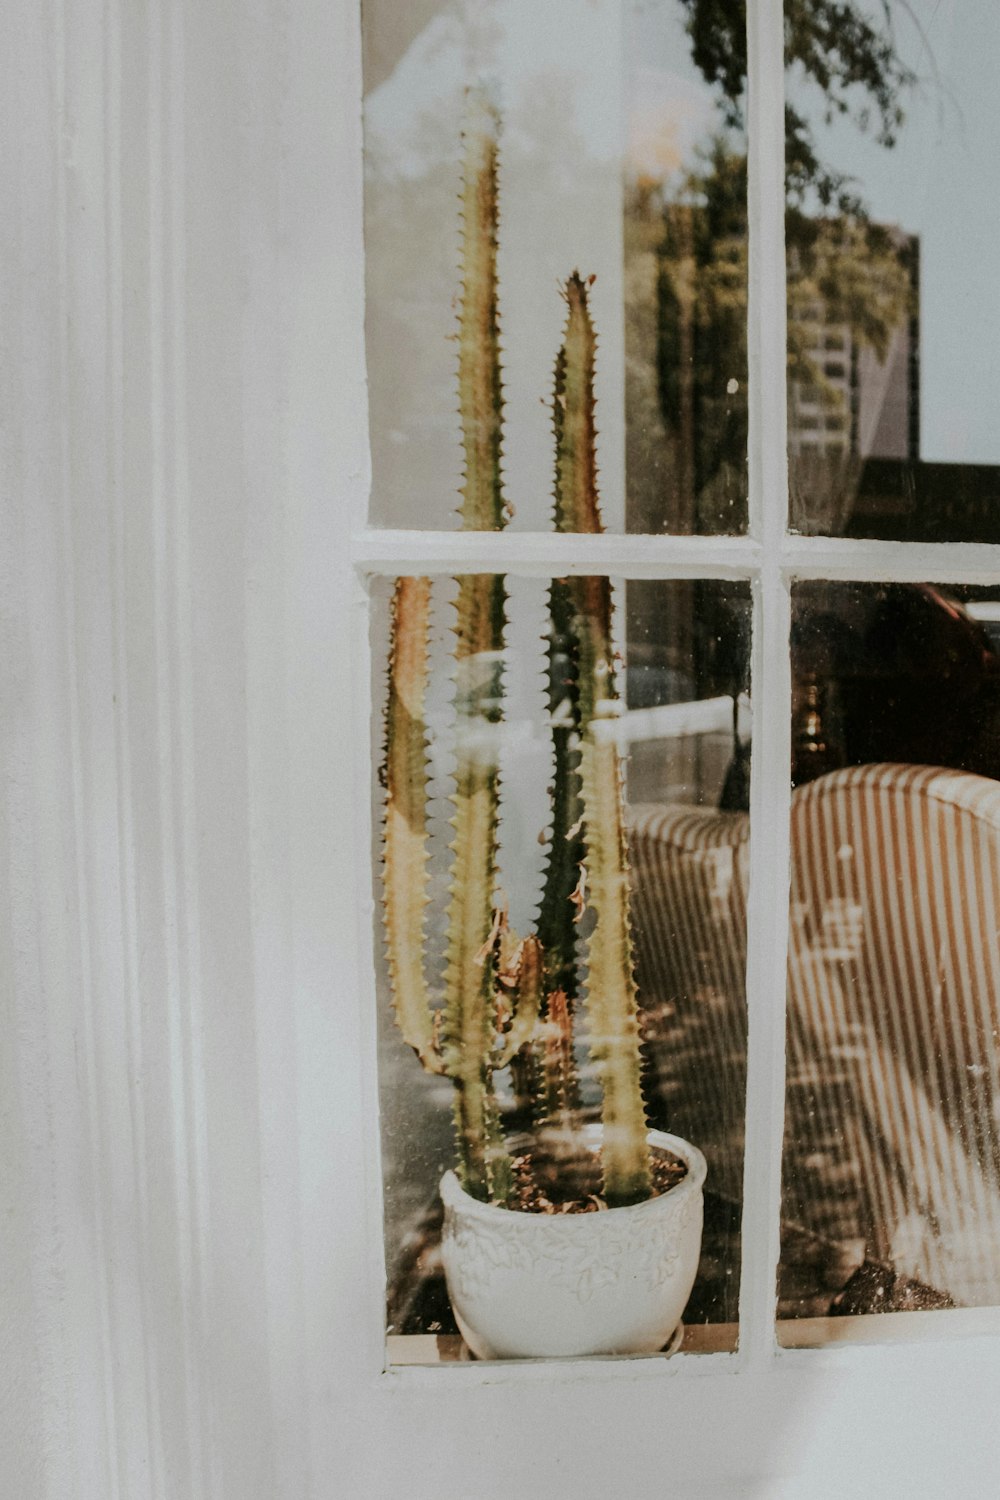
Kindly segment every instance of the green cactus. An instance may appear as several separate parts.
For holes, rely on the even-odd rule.
[[[612,602],[608,579],[562,579],[551,584],[547,694],[554,755],[553,819],[537,933],[521,939],[510,930],[496,892],[500,810],[499,737],[502,732],[506,587],[501,575],[468,575],[458,580],[454,658],[456,738],[447,947],[442,994],[427,984],[425,914],[428,901],[427,751],[424,720],[432,591],[430,579],[399,578],[393,598],[386,729],[384,898],[389,970],[398,1025],[426,1068],[453,1079],[460,1178],[471,1195],[507,1205],[515,1187],[494,1090],[495,1070],[511,1064],[535,1089],[534,1123],[563,1138],[579,1117],[578,1083],[574,1061],[573,1013],[581,991],[579,958],[582,949],[591,1050],[602,1088],[604,1194],[610,1206],[638,1201],[651,1191],[640,1077],[639,1036],[629,930],[628,879],[619,761],[610,729],[617,709],[611,628]],[[497,113],[483,94],[472,96],[464,139],[462,291],[459,338],[459,403],[465,464],[460,515],[465,529],[501,529],[507,517],[501,474],[502,395],[497,294]],[[557,531],[601,531],[596,476],[593,380],[595,342],[584,281],[575,272],[564,287],[569,316],[557,365],[553,414],[556,448],[555,521]],[[577,921],[588,904],[594,911],[590,936],[581,945]]]
[[[430,1070],[446,1073],[455,1082],[455,1118],[461,1180],[472,1195],[505,1203],[512,1187],[511,1166],[503,1141],[493,1089],[493,1074],[505,1035],[498,1028],[498,932],[494,905],[498,832],[499,785],[497,726],[502,718],[505,588],[502,576],[461,577],[455,623],[456,780],[452,801],[452,860],[443,1007],[435,1009],[424,976],[424,910],[427,898],[426,750],[422,718],[427,672],[430,588],[427,580],[398,580],[394,599],[387,721],[386,921],[390,967],[397,1017],[404,1036]],[[497,115],[486,96],[472,96],[464,138],[462,296],[459,326],[459,398],[465,465],[460,515],[465,529],[500,529],[506,521],[501,472],[502,398],[497,297]],[[517,998],[516,974],[508,992]]]
[[[641,1089],[641,1057],[629,914],[629,882],[620,763],[612,730],[620,709],[615,680],[610,579],[599,577],[563,579],[553,591],[553,629],[570,638],[569,654],[576,659],[575,703],[579,750],[579,793],[581,842],[579,904],[592,907],[595,919],[586,946],[587,1006],[590,1049],[602,1090],[604,1196],[611,1207],[648,1198],[651,1184],[646,1121]],[[588,284],[575,272],[565,286],[567,313],[563,345],[557,360],[553,409],[556,440],[555,523],[557,531],[602,532],[597,486],[595,408],[593,385],[596,340],[588,305]]]

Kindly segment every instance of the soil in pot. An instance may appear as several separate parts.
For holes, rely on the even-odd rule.
[[[542,1135],[520,1143],[513,1156],[515,1187],[509,1207],[518,1211],[545,1214],[572,1214],[604,1211],[609,1207],[601,1192],[600,1158],[573,1138],[567,1143],[552,1135]],[[654,1150],[651,1159],[653,1191],[651,1196],[658,1197],[681,1182],[688,1172],[685,1163],[668,1151]]]

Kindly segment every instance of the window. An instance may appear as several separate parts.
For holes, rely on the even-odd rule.
[[[460,505],[462,530],[634,533],[727,534],[747,526],[746,143],[742,117],[713,95],[691,63],[679,74],[684,15],[679,7],[595,6],[574,44],[574,68],[555,68],[564,38],[512,18],[485,34],[445,10],[417,38],[394,7],[368,9],[368,337],[373,439],[372,521],[446,528]],[[604,932],[588,860],[560,891],[562,848],[590,837],[585,797],[562,829],[558,811],[587,735],[578,727],[565,743],[555,616],[568,582],[520,577],[516,566],[494,576],[436,577],[425,624],[427,683],[410,694],[426,727],[427,765],[416,788],[395,781],[393,746],[407,731],[394,675],[387,710],[385,893],[389,962],[382,978],[382,1106],[391,1351],[405,1360],[432,1335],[457,1344],[455,1314],[441,1283],[436,1182],[449,1155],[451,1083],[439,1073],[463,1000],[453,992],[460,904],[448,884],[469,887],[469,854],[448,820],[463,821],[464,645],[448,628],[460,610],[463,633],[479,596],[506,619],[480,650],[504,655],[495,802],[496,869],[470,950],[473,970],[496,937],[500,1010],[521,993],[502,958],[507,931],[542,942],[546,985],[534,1036],[488,1075],[491,1103],[509,1140],[534,1120],[531,1092],[562,1005],[575,1022],[558,1115],[547,1102],[543,1131],[602,1109],[600,1057],[586,976]],[[622,812],[631,860],[631,926],[648,1124],[720,1142],[699,1278],[688,1307],[689,1347],[736,1347],[745,1073],[746,826],[750,576],[642,577],[631,554],[610,572],[614,643],[621,656],[619,758],[626,771]],[[574,316],[597,328],[597,352],[584,371],[596,394],[600,516],[573,512],[561,492],[572,454],[559,435],[572,422]],[[376,663],[402,656],[417,577],[371,588]],[[404,943],[396,871],[411,855],[392,846],[395,812],[426,845],[423,873],[427,910]],[[715,1089],[678,1088],[672,1057],[687,1054],[708,1074],[728,1056],[724,1108]],[[717,847],[710,811],[728,796],[742,835],[732,848]],[[621,58],[617,95],[605,85],[596,110],[590,86],[613,48]],[[430,990],[433,1022],[410,1020],[407,986]],[[727,923],[726,937],[713,945],[701,900]],[[554,931],[553,905],[568,918],[579,905],[568,939]],[[473,389],[494,391],[486,414],[471,410]],[[505,405],[502,435],[492,423],[501,381]],[[486,1170],[459,1153],[465,1181]],[[568,942],[578,974],[552,955]],[[412,1075],[415,1045],[431,1076]],[[545,231],[539,234],[538,199],[546,190]],[[419,978],[408,965],[418,948],[424,964]],[[662,932],[664,902],[677,937]],[[393,1003],[405,1043],[392,1032]]]
[[[369,525],[362,212],[360,5],[264,0],[252,6],[22,6],[0,62],[16,128],[4,156],[8,239],[0,273],[11,378],[5,388],[3,769],[2,840],[5,1327],[11,1328],[3,1493],[222,1497],[555,1494],[978,1495],[994,1490],[997,1316],[984,1306],[822,1320],[840,1348],[778,1348],[775,1329],[785,1078],[807,1108],[807,1054],[785,1045],[786,924],[801,965],[827,963],[824,997],[849,967],[863,902],[845,884],[821,948],[783,900],[796,799],[828,779],[807,774],[854,732],[846,706],[875,685],[845,672],[844,643],[900,601],[885,588],[922,581],[920,644],[941,620],[975,620],[995,639],[997,551],[954,543],[992,515],[988,449],[923,450],[923,466],[853,451],[785,469],[786,391],[783,140],[782,8],[773,0],[749,6],[747,376],[727,360],[721,391],[703,358],[694,410],[748,426],[747,490],[715,476],[703,451],[676,530],[628,531],[624,470],[601,458],[606,535],[552,535],[518,512],[504,532],[468,534],[429,514]],[[487,576],[527,593],[563,576],[617,580],[630,716],[634,772],[654,804],[675,786],[717,788],[734,748],[732,694],[705,672],[701,697],[682,671],[709,643],[653,634],[664,607],[689,593],[753,612],[752,697],[737,694],[735,730],[753,749],[746,1016],[746,1172],[740,1221],[738,1350],[693,1356],[387,1367],[381,1174],[371,872],[378,854],[370,812],[384,659],[369,627],[385,617],[395,578]],[[440,14],[554,27],[554,75],[605,19],[591,0],[449,6],[397,5],[415,42]],[[996,71],[993,8],[981,5],[975,42],[950,74],[956,89]],[[937,215],[968,251],[996,194]],[[559,304],[518,422],[540,413]],[[782,1342],[817,1342],[810,1317],[782,1319]],[[812,293],[803,319],[820,347],[830,324]],[[972,1122],[982,1075],[967,1071],[960,1118]],[[607,48],[590,80],[598,94],[620,75]],[[861,445],[863,349],[848,408]],[[883,538],[854,536],[860,458],[865,519]],[[921,306],[929,234],[912,215],[897,220],[920,239]],[[966,301],[985,325],[991,303],[982,287]],[[929,311],[920,326],[920,371],[932,346]],[[905,662],[894,660],[894,702],[904,703]],[[929,36],[966,9],[940,5]],[[602,340],[615,336],[612,300],[601,311]],[[544,271],[554,299],[565,265]],[[786,494],[799,529],[782,532]],[[676,435],[652,428],[661,456]]]
[[[974,610],[996,587],[981,584],[975,565],[934,582],[941,553],[913,551],[878,574],[863,571],[871,552],[858,545],[853,580],[792,582],[793,751],[792,870],[783,1228],[778,1304],[782,1339],[802,1340],[810,1315],[997,1305],[992,1211],[998,1184],[994,1135],[998,1084],[992,885],[998,867],[990,805],[1000,770],[995,712],[996,648]],[[791,526],[811,534],[919,540],[990,537],[992,449],[971,353],[965,376],[946,377],[960,343],[958,306],[990,303],[988,262],[978,226],[984,181],[968,153],[985,108],[972,55],[983,38],[964,15],[935,32],[928,7],[888,6],[881,66],[888,87],[879,119],[864,115],[858,89],[833,75],[821,90],[807,77],[794,28],[785,36],[791,135],[831,169],[804,183],[791,140],[786,178],[790,355],[794,353],[797,280],[810,270],[827,284],[821,314],[851,358],[822,363],[826,385],[847,394],[844,451],[828,441],[822,458],[790,451]],[[822,1268],[817,1286],[795,1263],[810,1254]],[[833,128],[837,112],[860,129]],[[843,298],[852,281],[857,297],[851,310]]]
[[[500,754],[501,808],[515,826],[500,838],[494,910],[523,934],[544,894],[545,785],[553,773],[535,657],[557,566],[611,580],[622,666],[624,807],[633,849],[632,904],[652,1118],[699,1134],[709,1156],[708,1224],[684,1348],[722,1349],[768,1339],[774,1295],[768,1256],[778,1265],[777,1311],[785,1343],[819,1342],[862,1329],[831,1317],[1000,1303],[989,1269],[995,1178],[993,1012],[996,984],[989,915],[996,871],[991,784],[1000,778],[1000,660],[985,624],[993,592],[982,561],[926,548],[950,523],[935,509],[920,428],[944,390],[926,362],[942,347],[951,294],[927,280],[936,219],[897,207],[951,158],[925,122],[933,107],[948,121],[948,79],[913,7],[857,8],[855,43],[880,80],[866,86],[857,56],[817,70],[804,18],[786,22],[788,100],[785,183],[763,103],[749,117],[744,71],[691,46],[693,5],[680,0],[590,6],[567,59],[558,29],[505,9],[481,30],[475,9],[430,8],[421,25],[374,0],[366,12],[368,277],[373,473],[368,559],[378,700],[397,557],[437,583],[429,646],[430,952],[445,948],[448,796],[456,806],[446,660],[449,575],[487,570],[505,597],[506,747]],[[433,1181],[445,1151],[447,1084],[421,1076],[387,1024],[381,1042],[386,1221],[393,1356],[406,1361],[460,1348],[438,1266]],[[470,109],[489,116],[491,188],[501,203],[485,234],[497,257],[505,417],[502,482],[494,512],[455,514],[463,477],[452,326],[471,304],[453,203],[463,194],[466,244],[475,193],[469,165]],[[566,400],[553,376],[572,265],[583,270],[599,342],[594,373],[604,537],[551,536],[552,434]],[[647,816],[668,848],[667,813],[681,805],[702,818],[684,836],[727,851],[727,890],[740,887],[740,919],[731,929],[693,894],[668,922],[675,888],[642,859]],[[954,465],[973,535],[985,538],[986,470]],[[743,55],[745,16],[739,3],[712,11],[710,42]],[[776,1087],[787,1076],[783,1188],[774,1190]],[[500,1116],[519,1119],[520,1086],[507,1058],[496,1079]],[[761,995],[787,994],[787,1046]],[[845,536],[907,540],[914,550],[882,552]],[[748,1179],[772,1183],[764,1200],[743,1201],[744,1144]],[[791,869],[790,916],[767,896]],[[712,945],[724,954],[737,982],[710,974]],[[601,1090],[583,1073],[580,1108],[596,1109]],[[957,874],[946,889],[928,876],[948,859]],[[774,255],[779,211],[785,215],[786,256]],[[950,1051],[932,1036],[945,1005]],[[956,1201],[976,1201],[975,1216],[947,1216]],[[942,771],[929,792],[921,765]]]

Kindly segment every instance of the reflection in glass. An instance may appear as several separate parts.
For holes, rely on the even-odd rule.
[[[744,113],[745,61],[745,7],[741,0],[710,7],[673,0],[634,0],[629,6],[626,44],[629,139],[625,184],[626,515],[629,531],[733,534],[746,528],[747,466],[747,158]]]
[[[793,710],[793,780],[797,786],[841,765],[893,761],[946,766],[1000,779],[1000,660],[983,614],[991,609],[986,590],[901,583],[864,585],[817,582],[797,584],[793,596],[792,658],[795,699]]]
[[[684,1325],[720,1324],[714,1347],[734,1347],[736,1335],[745,1065],[745,903],[748,845],[746,812],[719,812],[733,761],[745,764],[750,714],[744,697],[750,594],[746,584],[703,584],[701,636],[685,661],[671,660],[638,622],[692,609],[687,585],[646,584],[641,616],[627,603],[629,584],[612,584],[627,637],[619,642],[621,711],[606,721],[623,765],[630,860],[631,918],[645,1064],[643,1086],[649,1124],[689,1138],[705,1152],[709,1164],[702,1260]],[[387,973],[380,971],[380,1081],[390,1333],[437,1333],[457,1346],[456,1326],[441,1274],[438,1180],[453,1158],[451,1083],[422,1070],[393,1025]],[[550,585],[542,580],[502,579],[508,621],[503,652],[503,722],[495,726],[499,754],[500,828],[496,890],[509,928],[523,934],[538,930],[552,840],[555,737],[566,730],[551,710],[541,644],[549,632]],[[424,709],[429,771],[427,806],[431,853],[426,932],[430,972],[435,972],[445,950],[449,905],[451,823],[458,758],[468,750],[458,734],[453,668],[455,605],[462,581],[440,581],[434,587],[430,629],[430,672]],[[582,1117],[594,1118],[601,1091],[589,1060],[586,989],[578,1000],[583,1029],[576,1048]],[[502,1122],[507,1132],[523,1128],[524,1094],[516,1062],[494,1074]],[[390,584],[374,585],[373,639],[379,695],[385,690],[381,667],[388,641]],[[576,945],[587,940],[586,886],[575,889],[583,913]]]
[[[624,530],[624,467],[621,210],[623,132],[621,83],[622,17],[620,0],[552,0],[542,7],[527,0],[366,0],[364,10],[367,346],[373,467],[371,517],[376,525],[455,529],[464,460],[458,425],[457,315],[463,296],[461,213],[469,92],[489,94],[498,114],[496,314],[501,348],[504,495],[513,528],[547,530],[551,523],[551,396],[565,308],[558,292],[575,270],[594,281],[590,301],[600,341],[595,380],[599,411],[598,454],[607,531]]]
[[[1000,1303],[1000,1054],[998,1050],[1000,986],[1000,667],[1000,600],[984,591],[911,584],[800,584],[793,595],[793,756],[791,924],[788,982],[788,1059],[779,1314],[783,1318]]]
[[[994,413],[999,395],[995,361],[1000,317],[993,265],[1000,219],[995,138],[997,117],[993,69],[984,62],[1000,49],[1000,13],[996,8],[938,4],[938,0],[852,0],[847,6],[821,3],[791,8],[786,19],[787,109],[788,438],[792,526],[800,532],[925,540],[994,540],[1000,537],[1000,439]]]
[[[557,290],[576,269],[593,283],[592,308],[599,339],[596,379],[598,450],[607,531],[738,532],[746,526],[747,298],[746,148],[743,113],[746,55],[744,0],[692,4],[687,0],[439,0],[366,0],[364,11],[367,345],[373,473],[371,519],[378,526],[455,528],[464,459],[457,424],[456,314],[464,301],[460,210],[469,91],[490,93],[499,116],[497,250],[494,293],[503,393],[505,506],[513,528],[549,529],[549,401],[563,312]]]

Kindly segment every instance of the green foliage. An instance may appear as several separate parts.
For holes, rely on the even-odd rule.
[[[637,529],[720,532],[743,529],[746,517],[747,395],[747,166],[743,144],[747,62],[745,5],[728,0],[682,0],[694,62],[720,101],[724,129],[692,171],[668,189],[645,179],[631,183],[626,208],[627,424],[630,525]],[[847,326],[854,348],[869,348],[884,359],[892,335],[913,312],[911,252],[901,237],[872,221],[851,180],[820,158],[809,121],[791,104],[786,110],[785,153],[789,379],[810,386],[833,408],[843,399],[810,349],[809,331],[819,323]],[[917,78],[898,56],[889,4],[863,5],[854,0],[785,0],[785,55],[789,73],[814,85],[823,98],[826,118],[843,117],[886,148],[893,147],[903,120],[903,103]],[[670,515],[664,515],[664,495],[670,495]]]
[[[904,117],[901,100],[917,80],[896,53],[889,0],[880,0],[881,25],[858,0],[784,0],[785,65],[816,84],[824,93],[827,119],[844,116],[883,145],[892,147]],[[686,28],[691,39],[693,61],[707,81],[718,89],[728,128],[743,131],[747,70],[746,8],[732,0],[679,0],[686,13]],[[808,121],[792,107],[785,108],[786,179],[790,202],[801,204],[806,195],[814,193],[823,207],[854,215],[862,208],[846,177],[820,160]]]
[[[647,182],[632,184],[626,208],[627,253],[638,268],[645,259],[651,268],[643,280],[633,268],[628,309],[629,423],[642,421],[667,444],[677,506],[671,529],[722,532],[739,528],[745,487],[747,440],[747,159],[717,139],[702,165],[667,196]],[[838,398],[810,349],[810,333],[817,323],[847,326],[854,346],[871,348],[882,360],[892,335],[913,314],[914,298],[909,245],[899,236],[862,216],[843,214],[816,218],[789,204],[786,215],[789,379],[812,384],[832,405]],[[660,529],[654,514],[641,518],[648,529]],[[646,454],[646,467],[655,471],[655,455]],[[655,347],[651,347],[649,329],[655,329]]]

